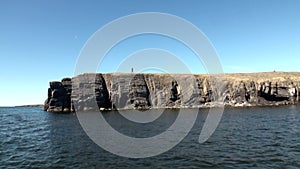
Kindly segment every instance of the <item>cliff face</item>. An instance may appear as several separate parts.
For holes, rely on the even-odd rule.
[[[166,107],[175,108],[187,107],[188,108],[207,107],[222,103],[228,106],[256,106],[269,105],[298,104],[299,100],[300,73],[279,73],[271,72],[269,73],[237,74],[226,74],[223,76],[218,75],[212,76],[207,75],[161,74],[136,74],[132,73],[112,74],[85,74],[77,76],[71,79],[66,77],[60,82],[50,82],[50,87],[48,90],[48,96],[44,106],[44,111],[55,112],[65,112],[74,111],[74,104],[77,110],[92,110],[96,107],[103,109],[109,109],[113,108],[120,109],[135,109],[166,108]]]

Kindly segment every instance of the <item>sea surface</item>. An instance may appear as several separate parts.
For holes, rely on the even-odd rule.
[[[224,113],[221,121],[217,129],[207,142],[199,144],[198,139],[204,121],[208,113],[207,109],[200,109],[198,115],[196,122],[192,129],[182,142],[169,151],[154,157],[139,159],[134,159],[122,157],[109,153],[98,146],[89,138],[80,125],[78,120],[76,114],[55,114],[42,111],[42,107],[28,107],[0,108],[0,168],[300,168],[300,106],[284,106],[279,107],[235,108],[226,109]],[[160,118],[153,122],[151,127],[148,125],[136,125],[124,121],[118,112],[111,112],[103,114],[107,120],[114,128],[127,135],[141,137],[146,137],[155,135],[163,131],[174,122],[178,114],[177,110],[167,110]]]

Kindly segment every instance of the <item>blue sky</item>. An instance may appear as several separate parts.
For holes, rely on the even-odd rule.
[[[0,83],[0,106],[6,106],[39,103],[43,103],[47,96],[48,81],[59,80],[64,77],[73,75],[77,58],[82,47],[92,34],[106,24],[120,17],[141,12],[160,12],[172,14],[183,18],[194,24],[206,35],[217,50],[225,72],[241,72],[282,71],[299,71],[300,59],[300,0],[294,0],[175,0],[113,0],[101,1],[31,0],[26,1],[16,0],[0,0]],[[136,37],[123,48],[121,43],[119,48],[111,53],[104,62],[104,66],[100,66],[99,71],[104,72],[115,71],[118,62],[129,53],[128,46],[131,51],[146,47],[155,47],[169,49],[173,48],[182,60],[187,62],[193,73],[206,73],[202,65],[195,65],[189,51],[181,47],[175,47],[179,44],[167,38],[160,38],[156,36]],[[139,42],[146,42],[138,47]]]

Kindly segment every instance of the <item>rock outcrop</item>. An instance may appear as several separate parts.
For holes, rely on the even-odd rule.
[[[55,112],[68,112],[76,110],[115,109],[138,109],[161,108],[193,108],[214,106],[216,103],[234,107],[239,106],[267,106],[291,104],[295,104],[299,103],[299,99],[300,73],[289,73],[271,72],[269,73],[233,74],[217,75],[203,75],[165,74],[144,74],[124,73],[98,74],[94,73],[84,74],[72,78],[64,78],[61,82],[57,81],[50,82],[50,87],[48,90],[48,97],[45,102],[44,107],[44,111]]]
[[[57,81],[50,82],[50,88],[48,88],[48,97],[45,102],[44,105],[44,110],[50,112],[70,112],[71,110],[71,99],[72,85],[71,78],[63,78],[61,82]]]

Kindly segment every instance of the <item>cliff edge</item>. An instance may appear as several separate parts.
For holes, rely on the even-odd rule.
[[[50,112],[70,112],[75,110],[94,110],[96,106],[99,109],[139,109],[162,108],[194,108],[215,106],[219,104],[236,107],[239,106],[268,106],[292,104],[297,104],[300,100],[299,96],[300,76],[300,72],[268,72],[264,73],[244,73],[219,75],[183,74],[150,74],[128,73],[111,73],[107,74],[93,73],[84,74],[71,78],[64,78],[60,81],[52,81],[48,90],[48,97],[44,104],[44,110]]]

